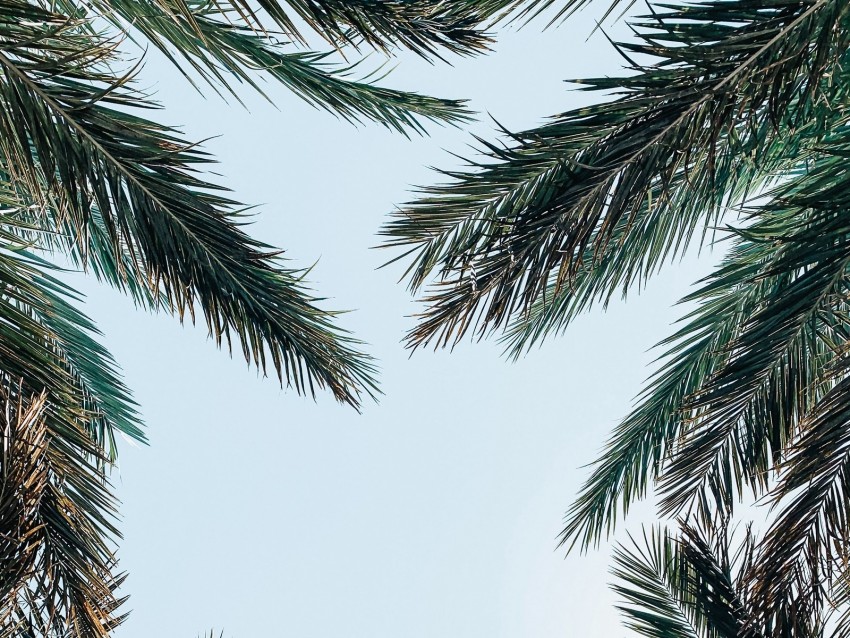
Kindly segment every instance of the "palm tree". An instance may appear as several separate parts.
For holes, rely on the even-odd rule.
[[[786,605],[796,597],[823,598],[850,557],[850,304],[850,227],[846,213],[850,199],[850,73],[850,4],[840,0],[708,0],[693,3],[649,5],[647,15],[631,19],[635,40],[615,44],[629,71],[621,77],[582,79],[581,87],[613,98],[561,114],[534,130],[508,134],[506,145],[488,144],[469,169],[447,173],[449,182],[426,189],[417,200],[399,211],[383,230],[388,246],[403,247],[410,287],[423,293],[426,309],[408,337],[409,347],[452,344],[467,334],[500,334],[512,357],[566,327],[577,314],[646,284],[653,274],[691,248],[712,245],[726,251],[721,263],[686,300],[697,307],[664,343],[661,364],[635,408],[616,429],[566,519],[561,543],[585,549],[611,533],[632,502],[658,487],[662,516],[693,512],[706,522],[727,518],[746,491],[779,509],[757,551],[764,554],[751,604],[780,635],[797,630]],[[585,3],[567,2],[566,12]]]
[[[617,609],[625,616],[625,625],[646,638],[760,638],[793,636],[797,638],[845,638],[850,630],[850,590],[844,572],[831,591],[828,603],[817,608],[796,607],[792,611],[800,616],[797,633],[787,634],[764,622],[752,600],[751,578],[758,569],[756,554],[757,539],[749,527],[736,535],[725,525],[705,530],[680,520],[680,531],[675,535],[658,526],[645,531],[642,538],[615,546],[612,573],[616,579],[611,589],[622,599]]]
[[[402,133],[423,132],[426,121],[458,124],[470,118],[462,103],[384,88],[356,78],[358,63],[336,64],[328,54],[293,48],[319,37],[331,51],[345,49],[349,60],[370,48],[389,54],[401,46],[431,60],[445,54],[472,54],[485,49],[489,41],[481,24],[511,7],[510,0],[385,0],[257,0],[0,0],[0,427],[0,635],[103,637],[122,621],[114,552],[116,503],[105,475],[115,456],[116,432],[144,441],[140,416],[111,356],[96,340],[96,327],[76,307],[77,295],[63,283],[52,258],[55,254],[131,296],[139,307],[165,311],[192,322],[201,317],[216,343],[238,348],[246,359],[302,394],[327,388],[338,401],[355,406],[377,392],[373,362],[303,283],[304,272],[285,264],[274,250],[245,233],[242,206],[203,174],[212,159],[176,131],[145,116],[158,106],[135,85],[142,51],[123,46],[128,39],[159,49],[197,86],[235,95],[241,83],[260,91],[259,77],[281,82],[306,101],[352,122],[371,120]]]

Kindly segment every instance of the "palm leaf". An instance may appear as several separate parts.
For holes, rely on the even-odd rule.
[[[223,12],[220,3],[192,2],[184,13],[164,0],[160,2],[96,2],[105,15],[129,32],[138,30],[178,66],[181,60],[208,82],[223,86],[238,98],[234,80],[243,83],[263,93],[256,76],[263,74],[283,84],[308,103],[355,122],[367,119],[406,134],[408,130],[424,133],[422,121],[461,123],[471,118],[462,101],[438,99],[407,92],[378,87],[367,81],[351,80],[357,64],[342,66],[331,64],[327,54],[308,52],[286,52],[274,34],[246,25],[235,12]]]
[[[80,448],[70,442],[68,428],[75,422],[64,419],[62,431],[57,433],[51,425],[60,422],[57,405],[48,403],[48,392],[29,396],[30,389],[22,380],[16,383],[5,374],[2,391],[4,423],[3,454],[0,469],[3,480],[0,495],[0,524],[4,533],[0,537],[0,635],[26,635],[26,630],[45,636],[67,631],[75,636],[96,638],[106,637],[123,618],[115,613],[122,601],[113,594],[119,582],[112,574],[114,562],[108,538],[117,534],[110,521],[114,511],[114,502],[109,494],[90,446]],[[86,441],[85,430],[76,429],[77,438]]]
[[[97,207],[112,246],[127,246],[126,254],[138,257],[134,269],[143,273],[154,291],[162,291],[175,313],[193,315],[196,302],[202,308],[209,331],[218,343],[238,337],[245,357],[264,369],[267,362],[283,380],[301,392],[314,393],[316,387],[329,387],[339,400],[358,406],[360,394],[374,392],[372,363],[353,349],[355,342],[331,325],[333,314],[320,310],[301,284],[302,273],[282,266],[267,247],[243,233],[233,202],[216,194],[216,186],[202,182],[192,172],[210,160],[200,151],[179,140],[171,130],[110,106],[145,105],[126,87],[126,78],[98,88],[95,81],[104,80],[88,67],[107,53],[63,24],[33,27],[30,49],[16,55],[0,51],[0,92],[2,145],[7,157],[16,158],[15,169],[31,193],[38,193],[46,178],[52,197],[43,200],[48,206],[56,200],[76,231],[74,241],[87,246],[93,205]],[[55,75],[66,70],[61,64],[72,52],[77,58],[79,80]]]
[[[651,272],[653,260],[687,241],[696,227],[694,218],[711,220],[728,194],[738,190],[736,159],[754,154],[760,164],[760,151],[794,137],[782,134],[784,129],[801,126],[831,81],[830,71],[845,55],[847,30],[836,26],[847,20],[847,5],[826,0],[762,3],[719,0],[657,12],[636,26],[641,43],[619,45],[631,55],[650,55],[658,61],[652,66],[635,66],[636,75],[583,81],[593,90],[614,92],[619,99],[566,113],[545,126],[513,136],[513,147],[486,146],[489,162],[472,163],[472,170],[446,173],[454,182],[426,189],[422,198],[399,211],[383,231],[389,246],[405,247],[414,258],[407,272],[413,289],[419,289],[433,273],[439,280],[424,298],[428,308],[408,339],[409,346],[450,343],[471,329],[483,334],[518,319],[550,290],[573,287],[584,269],[592,273],[624,226],[628,227],[648,202],[696,202],[659,230],[668,233],[663,240],[647,242],[650,247],[661,244],[642,270]]]
[[[685,504],[697,491],[715,462],[716,455],[725,445],[755,397],[768,385],[778,366],[785,367],[784,378],[797,378],[784,387],[774,388],[777,401],[797,399],[802,393],[792,389],[796,385],[808,386],[811,393],[822,379],[823,365],[835,356],[830,350],[846,339],[846,279],[850,259],[842,216],[836,212],[842,205],[841,194],[847,191],[842,176],[836,176],[835,167],[843,162],[842,155],[832,153],[819,158],[804,174],[779,188],[763,216],[764,221],[749,232],[752,237],[778,247],[775,257],[764,266],[764,274],[777,273],[786,278],[785,283],[767,292],[754,313],[742,323],[740,335],[726,347],[730,355],[684,406],[699,416],[688,429],[664,480],[664,509],[670,511]],[[843,148],[846,132],[840,131],[827,142],[836,152]],[[825,339],[827,347],[819,353],[817,344]],[[813,374],[799,373],[807,367],[815,368]],[[801,403],[803,415],[808,407],[805,400]]]
[[[633,548],[627,548],[621,545],[615,547],[612,574],[618,581],[611,589],[625,601],[617,607],[626,618],[626,626],[647,638],[701,638],[705,635],[694,618],[695,611],[689,600],[683,604],[675,569],[679,560],[676,544],[660,530],[653,529],[649,536],[644,536],[644,548],[633,541]]]

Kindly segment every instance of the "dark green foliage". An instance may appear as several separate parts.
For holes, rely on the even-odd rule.
[[[660,364],[631,414],[616,429],[568,515],[561,542],[586,549],[611,532],[632,503],[657,486],[662,516],[692,513],[706,529],[724,523],[745,494],[775,504],[778,515],[754,551],[759,556],[757,575],[748,579],[750,614],[771,635],[807,635],[800,624],[819,614],[849,560],[850,392],[847,359],[850,330],[850,227],[846,221],[850,190],[846,165],[850,152],[850,4],[837,0],[710,0],[650,5],[647,15],[632,20],[634,40],[616,45],[629,67],[623,77],[582,80],[579,85],[613,99],[562,114],[537,129],[509,134],[508,146],[485,143],[484,156],[399,211],[383,230],[388,245],[403,248],[410,288],[424,291],[425,311],[408,337],[408,346],[453,344],[465,335],[501,334],[512,356],[567,326],[578,313],[645,285],[654,273],[692,247],[712,245],[726,253],[718,267],[684,300],[694,307],[663,346]],[[651,635],[693,635],[668,628]]]
[[[475,54],[490,42],[481,25],[514,6],[506,0],[408,1],[290,0],[230,1],[182,0],[0,0],[0,439],[0,636],[104,637],[123,620],[114,552],[116,504],[107,475],[116,455],[115,433],[144,441],[141,418],[110,354],[98,343],[96,326],[76,308],[81,299],[62,282],[51,259],[58,255],[131,296],[138,305],[193,321],[201,317],[215,343],[240,350],[247,361],[304,395],[328,389],[338,401],[356,407],[377,393],[374,363],[304,283],[305,271],[289,266],[278,251],[247,235],[244,207],[204,174],[214,159],[175,130],[149,118],[159,106],[135,87],[141,61],[127,56],[152,44],[176,64],[189,81],[237,96],[240,83],[259,91],[261,76],[285,85],[307,102],[351,122],[373,121],[403,134],[423,131],[425,122],[460,124],[470,118],[462,103],[379,87],[360,74],[359,57],[372,49],[389,55],[402,46],[430,59],[445,53]],[[311,35],[321,37],[331,50],[347,49],[348,62],[340,66],[329,54],[294,49]]]
[[[721,212],[752,190],[754,178],[765,178],[798,155],[799,138],[782,135],[781,126],[799,126],[807,118],[829,110],[819,104],[824,84],[834,80],[828,73],[845,54],[846,42],[820,38],[810,42],[811,33],[829,33],[845,14],[842,3],[798,2],[718,2],[673,9],[638,22],[641,43],[619,45],[628,55],[658,60],[651,66],[635,66],[636,75],[580,81],[590,90],[613,92],[619,99],[556,116],[549,125],[512,135],[512,147],[487,146],[489,162],[475,163],[473,171],[447,174],[455,181],[429,189],[421,199],[402,209],[384,229],[390,246],[407,246],[416,257],[408,269],[412,289],[419,289],[433,273],[439,276],[423,319],[408,339],[412,345],[455,340],[474,327],[482,333],[513,321],[527,323],[526,314],[550,287],[550,296],[567,295],[587,278],[596,281],[582,296],[603,299],[651,273],[666,258],[686,247],[697,230],[714,224]],[[596,271],[606,259],[618,261],[599,276]],[[618,249],[625,241],[638,244],[628,251]]]
[[[707,529],[680,522],[680,532],[674,536],[662,528],[653,528],[639,541],[633,540],[630,546],[620,545],[615,548],[613,574],[617,580],[611,587],[623,600],[619,608],[625,618],[625,624],[641,635],[652,638],[839,638],[846,635],[847,628],[844,622],[850,606],[846,585],[843,581],[831,591],[830,607],[794,608],[794,626],[777,627],[763,622],[759,609],[752,599],[752,581],[764,566],[755,550],[759,542],[749,528],[737,533],[729,530],[725,524]]]

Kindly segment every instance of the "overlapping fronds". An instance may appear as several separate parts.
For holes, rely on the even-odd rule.
[[[847,471],[850,466],[850,449],[847,438],[850,410],[847,358],[850,329],[848,321],[848,270],[850,250],[845,212],[850,201],[850,184],[843,169],[849,148],[845,132],[823,148],[823,156],[804,174],[789,182],[766,208],[778,219],[772,228],[760,229],[763,241],[767,232],[775,244],[782,247],[782,256],[772,264],[773,270],[796,275],[780,294],[764,299],[764,309],[747,322],[734,346],[734,354],[692,400],[706,416],[672,467],[680,473],[669,477],[669,490],[680,489],[682,472],[690,472],[712,453],[705,439],[724,437],[724,404],[759,383],[770,363],[793,345],[799,351],[796,371],[809,367],[815,372],[805,391],[811,398],[798,416],[798,424],[779,464],[780,480],[771,497],[780,511],[760,550],[766,558],[756,580],[756,599],[765,618],[778,625],[785,622],[783,608],[790,601],[807,600],[809,605],[822,605],[838,574],[843,574],[848,557]],[[803,393],[774,391],[773,401],[799,399]]]
[[[383,231],[389,246],[404,247],[411,262],[406,273],[414,291],[438,278],[424,298],[428,308],[407,340],[410,346],[451,343],[472,329],[482,334],[522,319],[536,304],[589,282],[581,294],[588,299],[605,298],[631,284],[645,280],[664,259],[680,253],[696,233],[698,237],[749,189],[773,174],[778,160],[796,155],[800,137],[818,137],[830,115],[831,88],[836,69],[847,53],[847,4],[828,0],[755,2],[721,0],[663,9],[636,23],[638,42],[617,45],[632,62],[632,76],[581,81],[591,90],[614,93],[613,101],[570,111],[539,128],[512,135],[508,148],[486,144],[487,160],[472,163],[472,170],[446,173],[454,181],[426,189],[419,200],[401,209]],[[617,260],[597,277],[597,268],[607,258]],[[801,136],[785,134],[800,129]]]
[[[462,103],[377,86],[374,72],[361,72],[363,46],[388,55],[401,46],[430,59],[449,53],[465,55],[485,50],[490,40],[483,25],[514,6],[514,0],[444,1],[232,0],[0,0],[0,453],[0,637],[105,638],[122,620],[121,576],[115,572],[116,503],[107,480],[107,469],[116,461],[116,433],[144,441],[140,416],[110,354],[97,342],[95,325],[75,307],[81,301],[48,260],[60,252],[74,265],[129,294],[137,304],[193,321],[199,316],[217,344],[241,350],[246,360],[304,395],[328,388],[337,400],[355,407],[377,392],[374,365],[355,339],[336,325],[337,313],[325,309],[303,282],[305,271],[290,266],[277,251],[246,234],[244,208],[202,173],[214,159],[170,127],[149,118],[159,106],[135,88],[144,50],[151,43],[173,61],[193,84],[199,78],[237,97],[239,83],[261,91],[261,81],[279,82],[311,104],[350,122],[374,121],[403,134],[424,133],[426,122],[461,123],[470,117]],[[350,62],[336,63],[332,55],[297,49],[309,39],[310,30]]]
[[[260,0],[253,2],[246,0],[145,0],[139,3],[128,0],[95,0],[92,4],[109,17],[126,20],[155,42],[169,42],[179,49],[185,48],[186,40],[203,35],[205,29],[198,24],[198,15],[218,15],[222,18],[240,22],[261,34],[279,30],[284,38],[306,44],[307,38],[295,21],[300,20],[313,33],[336,47],[364,45],[384,51],[400,46],[427,57],[435,56],[442,50],[460,54],[470,54],[483,50],[490,41],[481,26],[498,11],[509,5],[509,0],[442,2],[438,0],[388,0],[377,2],[366,0]],[[162,22],[162,16],[189,27],[176,31]],[[148,16],[156,16],[155,20],[145,21]]]
[[[697,316],[678,336],[682,348],[696,341],[703,353],[695,357],[680,356],[658,373],[660,378],[647,401],[621,429],[571,512],[566,536],[588,543],[613,524],[618,484],[627,490],[624,502],[646,488],[648,473],[662,480],[662,508],[670,512],[694,502],[705,512],[727,512],[747,483],[758,497],[771,489],[770,476],[781,478],[772,498],[781,510],[760,548],[761,568],[753,579],[753,607],[764,625],[794,634],[796,618],[810,616],[826,599],[848,558],[847,468],[849,456],[847,440],[850,387],[847,383],[847,353],[850,324],[847,289],[850,249],[845,214],[849,192],[845,167],[847,131],[840,131],[825,141],[819,158],[772,194],[772,199],[756,211],[759,221],[746,230],[739,246],[748,250],[737,272],[727,266],[693,299],[701,302]],[[739,304],[722,307],[711,300],[711,290]]]
[[[626,619],[626,625],[647,638],[755,638],[761,634],[748,627],[747,592],[744,576],[750,568],[753,540],[749,532],[745,533],[737,550],[732,552],[730,531],[725,527],[706,532],[683,523],[680,534],[674,536],[658,526],[644,532],[642,542],[633,539],[630,545],[621,544],[615,547],[612,573],[617,580],[611,586],[624,602],[618,607]]]
[[[763,395],[762,413],[753,414],[754,426],[763,427],[771,421],[771,410],[785,410],[785,420],[794,425],[816,407],[816,401],[835,381],[835,364],[843,355],[849,333],[847,292],[850,257],[846,223],[841,218],[848,184],[846,176],[836,170],[843,165],[847,136],[846,129],[825,143],[834,145],[831,152],[815,161],[807,171],[775,192],[773,201],[758,212],[759,221],[747,233],[747,241],[772,247],[774,255],[754,274],[757,281],[777,281],[739,323],[739,334],[725,345],[724,361],[681,406],[693,415],[665,478],[665,508],[672,510],[687,502],[699,487],[722,447],[726,445],[748,410],[752,409],[759,395]],[[731,288],[735,281],[728,280],[722,283]]]
[[[115,526],[115,502],[103,470],[114,459],[113,433],[120,431],[138,439],[143,438],[137,413],[108,353],[93,338],[94,328],[87,318],[71,306],[73,292],[47,273],[48,266],[11,243],[14,237],[4,232],[0,264],[0,376],[2,458],[0,462],[0,562],[0,630],[12,635],[105,637],[123,617],[116,612],[122,601],[115,592],[122,578],[115,574],[114,543],[119,534]]]
[[[572,542],[579,541],[586,546],[596,541],[605,533],[610,533],[616,524],[619,505],[626,513],[632,500],[644,496],[648,488],[658,476],[689,415],[682,410],[683,404],[702,384],[724,360],[726,346],[738,334],[740,324],[758,305],[773,281],[755,280],[759,267],[770,254],[769,246],[745,244],[738,247],[721,267],[717,275],[691,297],[700,299],[701,305],[687,318],[685,325],[666,342],[665,363],[654,375],[637,408],[616,429],[595,469],[569,514],[563,540]],[[730,280],[748,282],[745,286],[724,286]],[[778,443],[775,436],[764,441],[765,445]]]
[[[0,517],[3,533],[0,537],[0,636],[80,636],[95,638],[107,636],[124,618],[117,611],[123,601],[114,593],[122,578],[113,576],[114,558],[109,539],[117,534],[111,522],[115,505],[102,476],[99,460],[88,445],[80,448],[69,435],[68,428],[78,424],[78,420],[62,415],[47,391],[34,396],[26,382],[5,375],[0,389],[2,437]],[[76,438],[88,442],[85,430],[77,429]]]
[[[181,3],[163,2],[101,2],[96,4],[114,21],[131,31],[138,30],[180,67],[186,65],[215,87],[223,86],[239,99],[235,80],[263,93],[259,80],[264,75],[282,83],[309,103],[351,121],[371,120],[403,133],[410,131],[424,132],[421,121],[459,123],[470,119],[462,101],[441,99],[380,87],[368,81],[354,79],[359,63],[341,66],[330,61],[327,53],[292,51],[273,34],[246,23],[233,10],[225,11],[220,3],[194,2],[181,9]]]
[[[765,626],[780,627],[821,604],[846,553],[847,523],[842,478],[847,451],[840,438],[849,423],[840,416],[850,401],[846,379],[846,357],[850,326],[847,290],[850,249],[844,212],[849,191],[843,167],[847,150],[847,130],[839,130],[823,141],[819,157],[765,198],[766,202],[751,211],[756,220],[742,233],[719,270],[688,300],[699,304],[685,325],[670,341],[674,345],[636,411],[619,427],[568,516],[563,540],[588,545],[615,526],[618,507],[627,510],[631,500],[642,496],[655,479],[662,481],[662,512],[673,512],[695,505],[704,517],[728,516],[746,484],[758,498],[772,488],[771,478],[784,477],[774,498],[783,509],[764,542],[763,573],[753,581],[761,596],[754,599]],[[794,615],[787,612],[790,604],[801,607]]]
[[[408,346],[451,345],[467,334],[482,336],[501,331],[512,356],[567,326],[578,313],[643,286],[654,273],[693,245],[713,245],[726,253],[720,264],[684,301],[692,307],[673,336],[663,342],[660,364],[631,414],[618,426],[567,516],[561,542],[586,548],[611,532],[633,502],[660,486],[660,514],[694,516],[705,529],[724,525],[745,493],[773,499],[778,516],[756,550],[758,563],[747,577],[747,628],[710,635],[743,635],[757,627],[767,635],[814,635],[822,629],[819,618],[847,564],[850,530],[847,491],[850,462],[847,361],[850,338],[850,228],[846,221],[850,190],[845,163],[850,155],[850,93],[847,82],[850,45],[850,5],[836,0],[709,0],[702,2],[650,6],[650,14],[633,22],[636,41],[616,45],[628,64],[630,76],[583,81],[590,90],[607,92],[610,101],[564,113],[538,129],[509,135],[508,146],[485,143],[486,159],[449,174],[450,183],[426,189],[418,200],[401,209],[383,229],[388,245],[404,249],[410,288],[424,292],[425,311],[408,337]],[[672,625],[656,625],[650,616],[633,618],[646,635],[703,635],[682,613],[656,580],[653,602]]]
[[[245,357],[264,368],[267,360],[281,378],[301,392],[314,392],[316,386],[330,388],[339,400],[357,405],[361,391],[373,392],[372,364],[352,348],[353,341],[331,325],[332,314],[319,309],[300,281],[301,273],[284,267],[269,248],[243,233],[234,203],[215,192],[221,190],[199,179],[195,171],[210,159],[197,149],[179,139],[172,130],[126,112],[122,107],[145,105],[141,97],[125,87],[125,80],[111,81],[92,70],[93,58],[105,55],[102,47],[91,47],[89,36],[74,31],[72,25],[34,24],[24,46],[0,47],[0,100],[2,106],[0,146],[9,160],[7,170],[40,207],[56,205],[66,220],[72,243],[91,250],[92,226],[101,225],[110,241],[102,248],[133,257],[132,274],[166,297],[169,308],[183,316],[200,306],[211,334],[219,342],[239,338]],[[77,58],[76,75],[56,75],[70,54]]]
[[[310,103],[352,121],[373,120],[401,132],[423,131],[423,121],[460,122],[469,118],[461,103],[378,87],[368,80],[351,79],[359,64],[334,65],[325,54],[287,50],[281,39],[304,40],[294,23],[299,20],[338,47],[362,42],[387,52],[400,45],[427,56],[443,51],[474,53],[487,42],[480,26],[511,3],[487,2],[261,3],[154,0],[133,2],[99,0],[91,3],[3,0],[0,22],[0,67],[2,71],[3,172],[22,201],[27,221],[43,231],[38,245],[63,248],[78,264],[133,294],[137,301],[192,315],[197,304],[217,341],[239,340],[246,357],[265,368],[266,358],[285,383],[310,394],[318,387],[329,387],[339,400],[358,405],[362,394],[374,394],[373,368],[356,350],[357,343],[334,327],[334,314],[321,309],[302,283],[303,272],[286,266],[271,249],[242,232],[238,204],[221,195],[221,189],[203,180],[198,171],[212,159],[170,129],[136,114],[155,105],[132,88],[134,74],[116,75],[114,69],[124,66],[117,48],[122,34],[149,40],[183,68],[235,92],[234,80],[257,88],[260,75],[282,82]],[[117,31],[98,31],[111,24]]]
[[[632,62],[633,76],[586,81],[592,89],[614,91],[615,100],[563,114],[544,127],[515,135],[512,148],[488,147],[492,161],[469,172],[449,174],[455,182],[430,189],[384,228],[390,245],[407,246],[416,256],[406,273],[417,290],[435,273],[438,279],[421,324],[410,334],[409,344],[449,343],[474,327],[482,333],[515,321],[508,335],[516,353],[551,330],[561,328],[579,311],[644,282],[664,261],[682,252],[690,242],[772,183],[783,183],[775,199],[783,201],[806,185],[820,193],[810,162],[823,161],[823,145],[838,148],[850,101],[843,72],[850,40],[850,13],[846,4],[826,0],[758,2],[723,0],[658,9],[635,25],[639,42],[618,45]],[[775,207],[747,212],[748,236],[738,242],[718,272],[686,301],[700,304],[683,328],[667,342],[666,360],[634,414],[619,428],[571,516],[565,537],[590,543],[615,522],[616,503],[642,496],[666,459],[681,459],[670,468],[668,511],[694,499],[732,501],[742,482],[765,484],[765,474],[794,433],[800,416],[818,395],[818,378],[835,345],[845,333],[839,289],[845,265],[840,246],[829,256],[797,244],[800,234],[779,247],[771,240],[776,233],[796,234],[793,227],[776,227],[793,217]],[[782,322],[770,300],[799,302],[772,342],[765,334],[767,317]],[[789,186],[781,180],[796,173],[796,181]],[[751,376],[741,384],[743,368]]]
[[[638,633],[649,638],[697,638],[701,635],[696,612],[691,599],[679,590],[680,579],[675,571],[680,562],[675,542],[654,527],[644,539],[645,549],[634,543],[634,547],[617,546],[614,551],[614,566],[611,574],[617,579],[611,588],[623,600],[617,607],[625,617],[626,626]]]
[[[771,637],[820,638],[838,638],[847,632],[839,618],[848,611],[848,599],[836,590],[832,606],[815,608],[794,608],[794,627],[764,623],[752,600],[751,585],[753,576],[763,565],[756,549],[759,540],[747,529],[741,533],[730,532],[726,525],[705,529],[681,522],[680,532],[674,535],[661,528],[654,528],[639,542],[633,541],[631,548],[620,545],[615,549],[615,566],[613,572],[617,579],[612,587],[625,602],[620,608],[626,618],[626,624],[640,634],[652,638],[764,638]]]

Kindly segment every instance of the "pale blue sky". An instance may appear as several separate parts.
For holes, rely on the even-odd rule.
[[[432,137],[407,140],[372,124],[356,128],[309,107],[277,85],[267,87],[278,109],[246,91],[247,109],[195,93],[172,69],[152,56],[142,75],[166,107],[160,119],[182,126],[191,139],[214,137],[206,146],[222,160],[216,169],[242,202],[263,204],[251,233],[284,249],[296,265],[319,261],[310,278],[332,307],[356,310],[342,319],[379,359],[384,397],[359,415],[322,395],[314,404],[215,349],[201,328],[181,328],[173,318],[136,313],[130,301],[89,281],[72,280],[89,295],[87,311],[99,323],[143,409],[151,446],[134,448],[124,443],[115,480],[123,505],[121,561],[130,574],[125,587],[132,615],[117,637],[194,636],[213,627],[234,638],[289,636],[301,638],[546,638],[558,636],[625,636],[607,589],[610,548],[566,558],[554,547],[561,519],[604,438],[628,408],[648,373],[649,347],[669,332],[674,302],[705,268],[694,259],[668,269],[643,296],[584,317],[566,334],[511,365],[495,343],[464,344],[453,352],[418,352],[410,359],[399,343],[415,308],[398,278],[400,269],[375,270],[391,253],[373,250],[377,230],[392,206],[409,198],[411,185],[431,183],[436,177],[426,166],[456,167],[448,151],[467,153],[471,130],[492,138],[493,125],[485,116],[468,130],[431,128]],[[564,78],[617,73],[621,62],[599,33],[587,41],[599,3],[559,28],[541,31],[544,22],[502,31],[494,54],[445,67],[405,56],[384,84],[449,97],[464,97],[511,129],[529,127],[592,96],[569,90]]]

